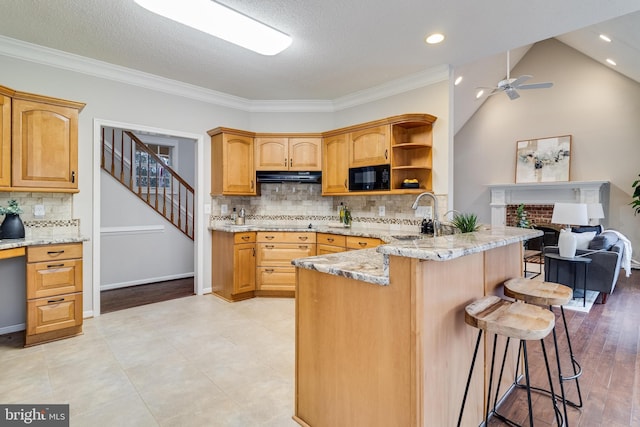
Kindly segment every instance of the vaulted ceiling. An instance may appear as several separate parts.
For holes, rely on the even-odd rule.
[[[618,71],[638,81],[640,75],[640,3],[636,0],[539,0],[535,2],[520,0],[494,0],[490,2],[466,2],[458,0],[329,0],[219,0],[224,4],[293,36],[292,46],[276,56],[262,56],[148,12],[130,0],[3,0],[0,4],[0,65],[3,55],[20,56],[19,47],[3,48],[9,41],[18,40],[189,84],[210,91],[249,100],[323,100],[334,101],[399,82],[411,85],[453,72],[484,86],[497,83],[505,74],[505,51],[513,49],[512,66],[533,42],[555,37],[601,62],[610,55],[617,55]],[[425,35],[441,31],[446,37],[443,43],[432,46],[424,43]],[[456,92],[456,109],[474,100],[473,93]],[[607,32],[615,41],[607,46],[597,39],[599,32]]]

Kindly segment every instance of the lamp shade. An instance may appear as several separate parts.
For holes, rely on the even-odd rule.
[[[591,219],[600,219],[605,217],[604,214],[603,208],[601,203],[589,203],[591,204],[587,204],[588,218]]]
[[[551,222],[556,224],[573,225],[588,225],[589,223],[587,204],[581,203],[559,203],[554,203],[554,207]]]

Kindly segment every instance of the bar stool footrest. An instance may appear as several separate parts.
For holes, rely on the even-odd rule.
[[[531,390],[547,396],[551,397],[551,392],[546,389],[534,386],[530,386]],[[565,402],[568,405],[574,407],[572,408],[581,409],[582,407],[582,403],[578,404],[570,400],[566,399]],[[558,394],[554,394],[555,401],[561,402],[563,401],[562,396]],[[523,389],[526,389],[526,385],[521,384],[519,383],[515,383],[515,387]]]

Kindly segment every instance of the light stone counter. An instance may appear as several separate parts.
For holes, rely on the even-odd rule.
[[[40,245],[70,243],[74,243],[88,241],[88,238],[76,235],[66,235],[63,234],[59,235],[52,235],[49,237],[35,237],[19,239],[0,239],[0,250],[8,249],[31,246]]]

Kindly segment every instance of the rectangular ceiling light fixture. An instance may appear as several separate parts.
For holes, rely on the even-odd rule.
[[[292,41],[291,37],[249,17],[211,0],[133,0],[140,6],[154,13],[222,39],[263,55],[276,55],[288,47]]]

